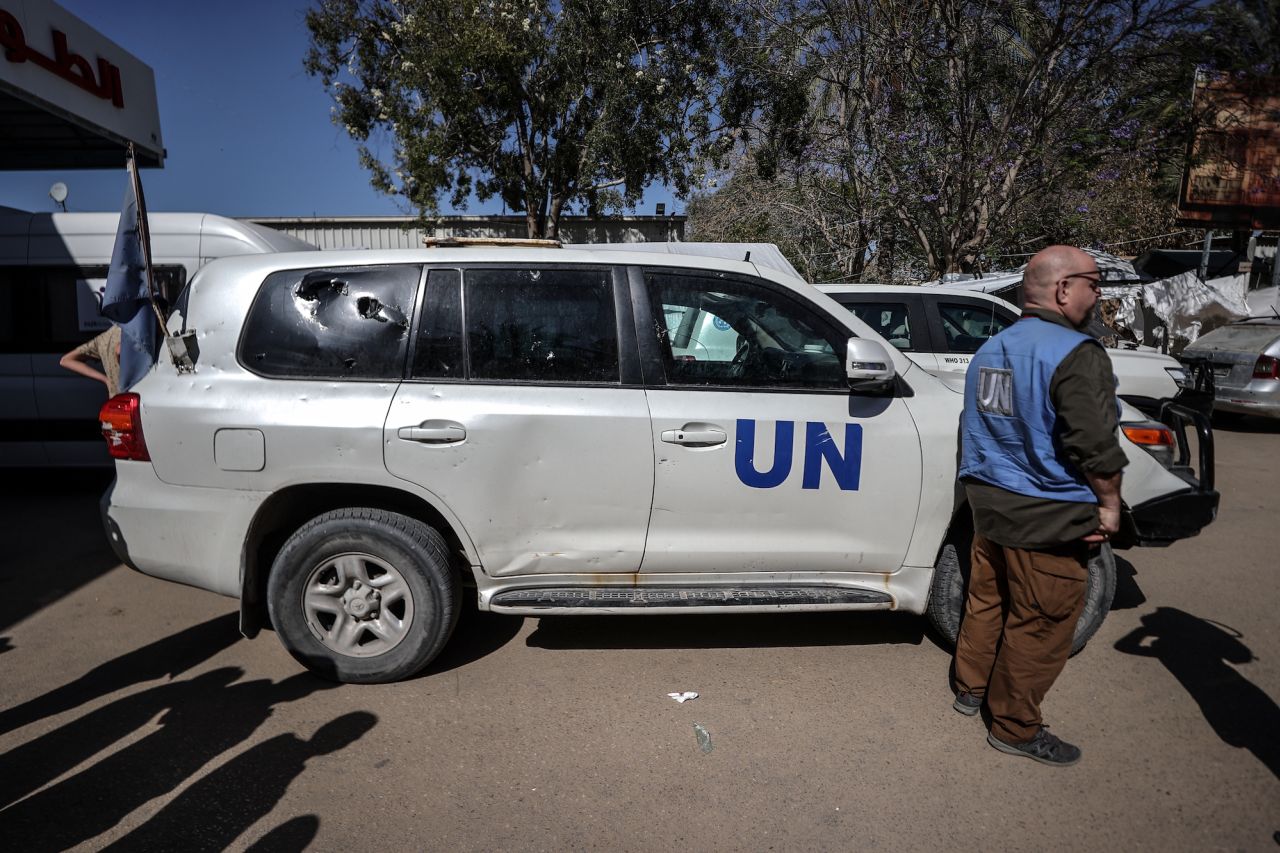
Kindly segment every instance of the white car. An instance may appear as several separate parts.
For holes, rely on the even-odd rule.
[[[487,246],[420,250],[267,255],[215,261],[199,272],[177,305],[171,325],[196,336],[193,362],[175,363],[167,353],[131,393],[115,396],[102,410],[102,428],[116,462],[116,479],[102,506],[109,536],[122,560],[145,573],[237,597],[248,637],[269,621],[294,657],[321,675],[344,681],[377,682],[407,677],[426,666],[449,638],[467,585],[482,610],[528,615],[753,612],[899,609],[929,615],[943,637],[954,638],[962,608],[969,514],[956,483],[957,425],[962,399],[829,297],[790,275],[747,262],[703,257]],[[1131,463],[1124,482],[1125,522],[1115,545],[1162,544],[1197,533],[1216,512],[1211,456],[1198,459],[1198,480],[1168,453],[1178,432],[1130,413],[1123,444]],[[1089,607],[1077,627],[1077,648],[1095,631],[1108,610],[1115,583],[1112,550],[1104,546],[1090,565]],[[685,330],[710,327],[728,338],[699,341]]]
[[[823,284],[816,287],[847,307],[925,370],[949,381],[961,380],[974,353],[990,337],[1013,323],[1022,314],[1016,306],[991,294],[961,288],[901,286],[873,284]],[[1151,348],[1121,347],[1106,349],[1111,360],[1119,396],[1149,414],[1158,414],[1160,401],[1176,398],[1189,382],[1182,363]]]

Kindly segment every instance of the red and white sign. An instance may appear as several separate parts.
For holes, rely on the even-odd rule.
[[[129,142],[163,161],[164,150],[159,121],[154,74],[151,68],[51,0],[0,0],[0,89],[122,142]]]

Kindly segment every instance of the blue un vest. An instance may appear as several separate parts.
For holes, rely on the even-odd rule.
[[[1084,341],[1097,343],[1083,333],[1034,317],[1024,317],[985,343],[975,355],[966,371],[965,404],[961,421],[963,446],[959,477],[971,477],[1018,494],[1068,502],[1096,503],[1097,499],[1083,474],[1065,459],[1060,439],[1057,414],[1049,395],[1050,382],[1061,361]]]

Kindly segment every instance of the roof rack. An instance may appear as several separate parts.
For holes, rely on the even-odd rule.
[[[426,237],[423,242],[426,247],[433,248],[483,246],[501,246],[533,248],[562,248],[561,240],[554,239],[515,238],[503,237],[447,237]]]

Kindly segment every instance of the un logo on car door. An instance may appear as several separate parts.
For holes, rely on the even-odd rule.
[[[809,422],[804,425],[802,489],[815,490],[820,488],[823,466],[827,467],[840,490],[855,491],[859,490],[861,463],[863,452],[863,428],[861,424],[847,423],[843,425],[843,449],[838,445],[835,437],[824,422]],[[791,474],[795,440],[795,423],[790,421],[775,421],[775,438],[772,464],[767,471],[758,471],[755,450],[756,420],[738,418],[735,454],[735,470],[740,482],[753,488],[768,489],[781,485]]]

